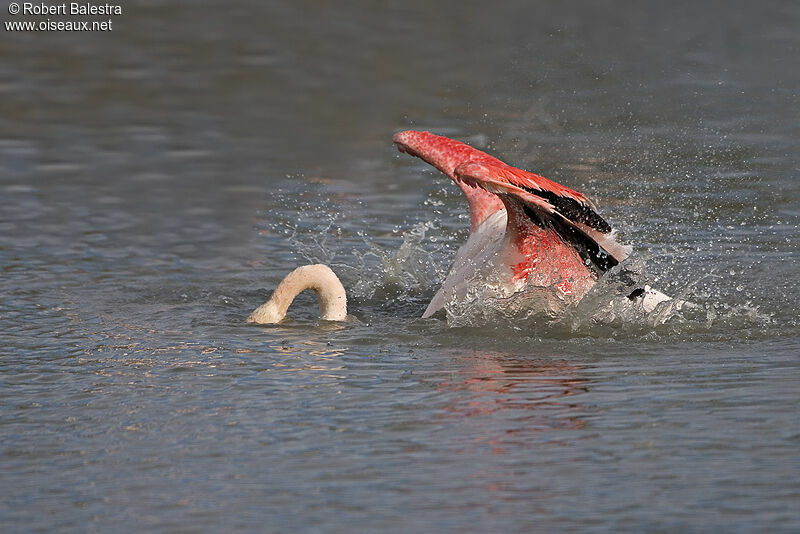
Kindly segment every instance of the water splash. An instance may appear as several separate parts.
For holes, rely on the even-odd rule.
[[[727,335],[744,331],[752,338],[767,335],[759,332],[774,324],[773,314],[765,311],[751,299],[742,299],[741,281],[730,275],[731,268],[695,269],[695,274],[685,275],[694,260],[687,259],[685,251],[675,251],[671,257],[662,251],[659,256],[641,253],[604,274],[579,303],[565,301],[555,287],[529,287],[523,292],[510,294],[500,289],[497,273],[480,265],[465,295],[444,307],[448,327],[497,328],[550,337],[628,337],[682,335]],[[340,276],[354,304],[353,312],[367,318],[384,315],[417,319],[444,279],[461,236],[448,232],[438,220],[416,220],[411,216],[390,234],[376,235],[363,229],[363,220],[350,220],[345,212],[321,196],[294,203],[287,201],[298,196],[286,195],[287,216],[271,221],[272,233],[282,233],[293,254],[305,262],[330,264]],[[628,298],[632,289],[650,285],[671,295],[675,299],[660,304],[650,313],[643,313],[640,305]]]
[[[763,328],[773,323],[772,316],[751,302],[737,303],[720,300],[716,284],[725,278],[712,273],[687,280],[679,290],[672,293],[672,299],[658,304],[651,312],[645,314],[640,303],[629,298],[633,288],[641,288],[652,284],[654,277],[648,273],[645,262],[640,258],[634,258],[605,273],[585,296],[577,303],[566,301],[555,285],[548,287],[528,287],[525,291],[506,296],[492,289],[492,275],[484,271],[473,283],[465,299],[450,302],[445,306],[449,326],[457,327],[479,327],[487,324],[498,325],[540,336],[555,337],[631,337],[700,334],[713,334],[728,335],[733,331],[752,330],[748,335],[758,337]]]
[[[313,196],[313,201],[297,202],[297,193],[283,195],[282,200],[288,212],[294,209],[295,213],[264,220],[269,234],[281,235],[293,255],[303,263],[324,263],[331,266],[347,287],[349,298],[364,308],[378,308],[399,311],[405,310],[413,316],[421,315],[421,310],[429,299],[431,288],[438,288],[446,274],[442,267],[444,258],[452,253],[448,241],[440,238],[440,229],[435,221],[409,221],[404,225],[398,225],[390,235],[376,235],[365,230],[360,226],[370,226],[361,219],[357,221],[348,219],[347,211],[334,206],[324,197],[307,193],[303,196]]]

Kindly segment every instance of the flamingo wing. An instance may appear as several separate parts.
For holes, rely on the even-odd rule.
[[[486,219],[496,212],[504,209],[503,205],[496,196],[491,194],[480,188],[471,186],[458,182],[453,170],[459,165],[466,162],[473,161],[502,165],[501,161],[464,143],[445,137],[422,131],[410,131],[397,132],[393,137],[393,141],[397,146],[398,150],[419,158],[433,166],[453,180],[463,192],[468,202],[470,210],[470,229],[473,233]]]
[[[594,206],[584,195],[538,175],[503,164],[467,162],[458,166],[453,172],[459,181],[502,196],[507,194],[520,201],[524,214],[538,226],[552,228],[564,242],[573,246],[583,259],[589,261],[602,272],[615,266],[629,255],[630,247],[621,245],[616,239],[611,227],[596,211]],[[506,202],[507,207],[517,205]]]

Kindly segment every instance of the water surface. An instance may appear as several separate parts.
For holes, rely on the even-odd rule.
[[[772,5],[518,2],[478,7],[254,2],[173,4],[156,0],[128,6],[109,33],[3,33],[0,53],[0,530],[16,531],[255,531],[259,532],[446,531],[797,531],[800,469],[798,276],[800,204],[799,9],[791,1]],[[577,316],[556,326],[499,319],[468,324],[418,319],[468,232],[466,206],[455,187],[420,161],[395,152],[390,135],[405,128],[427,129],[459,139],[588,194],[634,248],[652,283],[668,293],[688,295],[701,309],[656,326],[640,320],[598,325]],[[290,269],[313,260],[332,264],[350,293],[350,322],[320,323],[312,296],[300,296],[287,322],[275,327],[248,327],[243,321]]]

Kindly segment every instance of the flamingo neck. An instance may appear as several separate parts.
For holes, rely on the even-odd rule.
[[[329,267],[321,264],[298,267],[284,278],[277,287],[268,301],[253,311],[247,319],[247,323],[270,324],[279,322],[284,318],[289,307],[299,293],[307,289],[315,290],[318,298],[320,309],[320,315],[322,319],[334,321],[343,321],[347,315],[346,306],[346,293],[338,278]]]

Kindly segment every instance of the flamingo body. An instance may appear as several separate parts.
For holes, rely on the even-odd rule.
[[[431,316],[441,309],[449,302],[454,299],[459,301],[463,300],[470,281],[478,275],[479,266],[483,265],[498,252],[502,243],[507,222],[507,214],[505,209],[499,209],[490,214],[484,221],[471,231],[466,243],[459,248],[452,266],[444,282],[427,307],[422,317],[426,318]]]
[[[427,132],[405,131],[395,135],[393,140],[401,151],[423,159],[452,179],[465,195],[470,207],[470,237],[459,250],[453,265],[441,288],[432,299],[423,316],[427,318],[450,302],[462,300],[478,274],[491,271],[495,282],[493,289],[501,298],[529,288],[548,288],[563,302],[577,302],[590,290],[601,275],[627,258],[631,249],[617,241],[609,223],[599,215],[594,204],[582,194],[539,175],[510,166],[500,160],[460,142]],[[648,287],[635,293],[646,313],[669,297]]]

